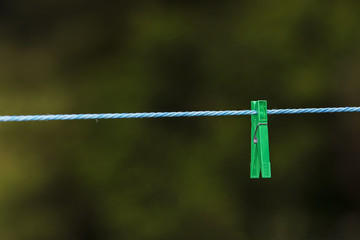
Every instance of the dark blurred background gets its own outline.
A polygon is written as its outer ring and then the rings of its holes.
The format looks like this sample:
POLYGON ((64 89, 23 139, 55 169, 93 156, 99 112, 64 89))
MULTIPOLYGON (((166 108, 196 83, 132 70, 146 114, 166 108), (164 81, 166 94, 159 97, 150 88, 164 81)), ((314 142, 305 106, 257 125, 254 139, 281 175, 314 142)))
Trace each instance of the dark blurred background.
MULTIPOLYGON (((273 179, 249 180, 250 144, 250 117, 236 117, 108 120, 2 123, 0 127, 0 240, 115 239, 161 239, 255 239, 285 240, 308 239, 360 239, 360 123, 360 114, 354 113, 310 115, 272 115, 269 119, 271 158, 273 179)), ((233 0, 213 1, 144 1, 0 0, 0 115, 37 114, 250 109, 250 100, 267 99, 269 108, 360 106, 360 3, 356 0, 327 1, 313 0, 237 1, 233 0)))

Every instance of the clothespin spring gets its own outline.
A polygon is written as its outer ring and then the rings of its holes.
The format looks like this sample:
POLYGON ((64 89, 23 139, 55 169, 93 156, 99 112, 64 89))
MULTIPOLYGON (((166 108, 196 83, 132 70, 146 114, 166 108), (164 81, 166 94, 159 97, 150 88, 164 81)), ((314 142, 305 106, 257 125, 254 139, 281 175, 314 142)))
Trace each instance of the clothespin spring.
POLYGON ((258 142, 258 138, 256 136, 257 130, 258 132, 258 127, 261 125, 269 125, 266 123, 260 123, 258 124, 257 124, 254 135, 253 140, 253 141, 256 145, 258 142))

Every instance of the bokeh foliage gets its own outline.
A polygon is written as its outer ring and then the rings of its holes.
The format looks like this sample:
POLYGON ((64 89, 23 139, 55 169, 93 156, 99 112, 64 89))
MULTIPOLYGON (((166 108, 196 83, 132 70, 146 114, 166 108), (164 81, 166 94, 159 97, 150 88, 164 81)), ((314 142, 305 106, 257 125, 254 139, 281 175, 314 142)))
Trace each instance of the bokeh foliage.
MULTIPOLYGON (((359 156, 360 114, 270 116, 270 142, 273 179, 260 181, 249 180, 250 138, 250 117, 81 121, 2 123, 0 129, 0 238, 5 240, 34 239, 324 239, 356 239, 360 237, 360 223, 359 156)), ((242 1, 102 1, 36 0, 32 1, 4 0, 0 2, 0 79, 0 115, 30 114, 249 109, 251 100, 266 99, 270 108, 322 107, 329 106, 360 106, 360 3, 355 0, 333 1, 308 0, 242 1)))

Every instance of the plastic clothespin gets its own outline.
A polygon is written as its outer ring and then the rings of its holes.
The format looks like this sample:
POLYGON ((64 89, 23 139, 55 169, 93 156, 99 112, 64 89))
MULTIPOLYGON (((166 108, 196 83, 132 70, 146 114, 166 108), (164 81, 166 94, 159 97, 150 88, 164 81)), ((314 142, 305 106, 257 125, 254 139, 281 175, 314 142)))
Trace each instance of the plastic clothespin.
POLYGON ((261 173, 262 178, 271 178, 271 170, 269 148, 268 128, 267 107, 267 101, 263 100, 257 101, 251 101, 251 109, 257 111, 257 114, 251 116, 251 157, 250 174, 250 178, 259 178, 261 173))

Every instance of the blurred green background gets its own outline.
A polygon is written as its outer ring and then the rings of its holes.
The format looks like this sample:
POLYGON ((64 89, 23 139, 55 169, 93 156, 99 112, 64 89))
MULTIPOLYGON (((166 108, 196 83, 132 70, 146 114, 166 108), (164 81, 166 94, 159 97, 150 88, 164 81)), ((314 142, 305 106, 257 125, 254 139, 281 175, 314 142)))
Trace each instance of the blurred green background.
MULTIPOLYGON (((152 239, 268 239, 272 240, 303 239, 360 239, 360 153, 360 114, 353 113, 310 115, 273 115, 269 117, 270 145, 273 179, 249 180, 250 144, 250 117, 239 117, 33 122, 0 124, 0 240, 95 239, 152 239)), ((140 1, 0 0, 0 115, 40 114, 249 109, 251 100, 267 99, 269 108, 360 106, 360 2, 356 0, 327 1, 311 0, 237 1, 233 0, 213 1, 186 0, 170 1, 140 1)))

